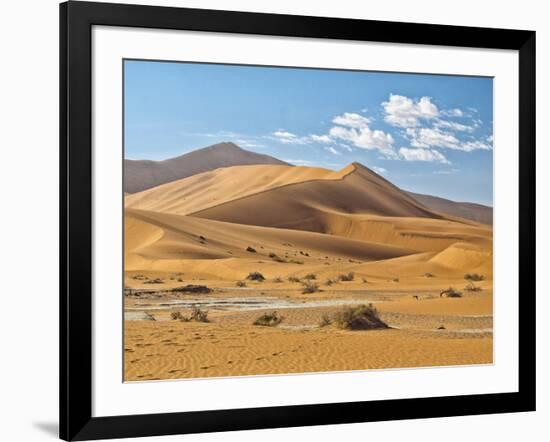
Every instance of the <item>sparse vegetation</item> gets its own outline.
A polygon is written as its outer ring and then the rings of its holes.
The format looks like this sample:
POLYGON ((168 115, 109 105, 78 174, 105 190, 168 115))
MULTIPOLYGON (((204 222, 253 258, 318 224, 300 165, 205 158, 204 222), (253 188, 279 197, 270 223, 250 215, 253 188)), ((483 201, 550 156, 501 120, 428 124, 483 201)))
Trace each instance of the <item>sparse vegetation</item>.
POLYGON ((267 326, 271 327, 276 326, 282 322, 283 318, 283 317, 278 314, 277 311, 274 311, 270 313, 265 313, 263 314, 255 320, 253 324, 255 325, 262 326, 267 326))
POLYGON ((146 276, 141 274, 137 274, 133 276, 132 275, 132 279, 137 280, 146 280, 149 278, 146 276))
POLYGON ((440 297, 447 296, 445 297, 452 298, 458 298, 462 297, 462 293, 459 291, 451 287, 449 287, 449 288, 440 292, 440 297))
POLYGON ((302 293, 305 294, 309 294, 314 293, 319 291, 319 285, 315 283, 309 282, 311 281, 307 281, 303 283, 304 287, 303 286, 302 293))
POLYGON ((482 288, 480 286, 476 286, 473 282, 469 282, 464 288, 465 291, 472 292, 477 292, 482 291, 482 288))
POLYGON ((237 287, 246 287, 246 283, 243 281, 237 281, 236 284, 237 287))
POLYGON ((339 281, 336 279, 328 279, 325 281, 325 285, 330 286, 331 286, 339 281))
POLYGON ((200 285, 188 284, 188 285, 171 289, 170 291, 175 292, 196 293, 206 294, 212 292, 212 289, 204 285, 200 285))
POLYGON ((246 249, 247 252, 253 253, 257 253, 256 249, 252 248, 254 247, 248 246, 246 249))
POLYGON ((209 322, 208 315, 208 311, 202 309, 196 306, 194 306, 191 313, 190 319, 197 322, 209 322))
POLYGON ((144 281, 144 284, 160 284, 164 283, 164 280, 160 278, 154 278, 156 279, 152 279, 144 281))
POLYGON ((341 281, 353 281, 355 276, 354 272, 348 272, 350 273, 338 275, 340 276, 337 278, 341 281))
POLYGON ((429 278, 434 278, 435 276, 435 275, 429 272, 426 272, 424 275, 424 277, 429 278))
POLYGON ((304 264, 304 262, 302 260, 290 259, 289 258, 288 262, 294 264, 304 264))
POLYGON ((368 282, 367 278, 362 278, 362 282, 364 283, 368 283, 368 282))
POLYGON ((172 320, 182 320, 183 318, 183 316, 181 312, 179 311, 174 311, 170 313, 170 316, 172 320))
POLYGON ((303 279, 310 280, 316 280, 317 278, 317 276, 315 274, 311 273, 307 274, 303 277, 303 279))
POLYGON ((485 279, 484 276, 476 273, 467 273, 464 275, 464 279, 470 281, 475 281, 477 282, 482 281, 485 279))
POLYGON ((273 280, 274 283, 282 283, 283 281, 284 280, 280 277, 275 277, 273 280))
POLYGON ((294 276, 289 276, 288 279, 289 282, 297 283, 301 282, 299 277, 294 276))
POLYGON ((254 281, 258 281, 260 282, 265 280, 265 277, 259 272, 251 272, 246 278, 246 279, 254 281))
POLYGON ((269 255, 270 258, 277 262, 284 263, 288 262, 283 258, 279 256, 275 253, 274 252, 270 252, 269 255))
POLYGON ((398 277, 395 278, 394 277, 392 281, 396 283, 399 283, 400 282, 400 278, 398 277))
POLYGON ((323 327, 330 326, 332 323, 332 319, 326 314, 323 314, 319 323, 319 327, 323 327))
POLYGON ((335 315, 335 322, 338 327, 342 329, 353 330, 361 330, 384 329, 389 328, 387 324, 380 319, 378 312, 371 303, 368 305, 361 305, 343 308, 343 310, 335 315))

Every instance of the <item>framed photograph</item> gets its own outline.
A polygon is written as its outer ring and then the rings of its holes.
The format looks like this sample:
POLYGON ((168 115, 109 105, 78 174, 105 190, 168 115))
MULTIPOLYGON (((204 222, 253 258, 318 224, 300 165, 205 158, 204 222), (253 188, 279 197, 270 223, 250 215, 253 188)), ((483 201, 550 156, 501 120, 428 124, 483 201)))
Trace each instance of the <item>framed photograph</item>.
POLYGON ((67 441, 527 411, 535 410, 535 32, 527 31, 67 1, 60 6, 61 291, 60 296, 60 436, 67 441))

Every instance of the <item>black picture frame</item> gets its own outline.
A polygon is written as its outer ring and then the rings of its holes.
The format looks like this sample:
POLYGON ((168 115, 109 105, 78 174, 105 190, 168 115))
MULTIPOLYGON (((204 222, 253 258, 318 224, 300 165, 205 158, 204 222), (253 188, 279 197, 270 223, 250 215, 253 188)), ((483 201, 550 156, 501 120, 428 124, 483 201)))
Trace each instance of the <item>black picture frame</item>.
POLYGON ((535 32, 531 31, 299 16, 69 1, 60 5, 60 435, 63 440, 84 440, 315 425, 531 411, 535 409, 535 32), (92 417, 92 241, 102 239, 92 237, 92 137, 91 30, 94 25, 220 32, 231 33, 434 45, 515 50, 519 52, 519 270, 522 294, 518 294, 519 302, 519 392, 374 401, 139 415, 92 417))

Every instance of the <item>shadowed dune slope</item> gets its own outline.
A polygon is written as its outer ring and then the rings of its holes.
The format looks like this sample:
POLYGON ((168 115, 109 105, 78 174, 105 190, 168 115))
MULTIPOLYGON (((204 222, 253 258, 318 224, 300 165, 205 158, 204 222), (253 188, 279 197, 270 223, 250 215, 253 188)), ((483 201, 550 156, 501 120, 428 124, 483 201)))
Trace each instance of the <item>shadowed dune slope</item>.
MULTIPOLYGON (((340 176, 334 179, 311 180, 285 185, 220 204, 190 214, 194 216, 237 223, 289 228, 295 228, 304 222, 317 218, 320 213, 366 214, 399 217, 421 217, 442 219, 443 216, 426 208, 383 178, 358 163, 353 163, 341 171, 340 176)), ((316 228, 306 228, 305 230, 323 231, 316 228)))
POLYGON ((307 250, 310 255, 323 256, 327 254, 366 261, 392 258, 411 254, 416 252, 405 248, 309 232, 234 224, 177 215, 127 209, 125 219, 126 269, 138 266, 141 260, 221 259, 226 258, 270 259, 268 253, 274 253, 282 257, 287 253, 298 250, 307 250), (258 251, 254 253, 245 251, 250 245, 258 251))
POLYGON ((125 159, 124 164, 124 177, 125 192, 132 193, 139 192, 159 185, 177 180, 203 172, 229 166, 251 164, 271 164, 288 165, 287 163, 267 155, 259 154, 242 149, 233 143, 226 142, 199 149, 180 156, 162 161, 138 160, 125 159))

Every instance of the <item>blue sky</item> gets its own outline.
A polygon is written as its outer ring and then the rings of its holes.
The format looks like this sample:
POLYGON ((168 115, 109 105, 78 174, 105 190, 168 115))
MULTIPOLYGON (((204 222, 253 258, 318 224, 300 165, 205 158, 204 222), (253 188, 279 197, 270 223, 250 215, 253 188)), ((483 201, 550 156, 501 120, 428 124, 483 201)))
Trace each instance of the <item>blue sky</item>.
POLYGON ((355 160, 373 169, 398 186, 407 190, 440 196, 458 201, 469 201, 492 205, 493 117, 492 78, 473 77, 245 66, 139 61, 126 60, 125 66, 124 98, 125 102, 125 158, 160 160, 176 156, 222 141, 231 141, 248 150, 271 155, 294 164, 339 169, 355 160))

